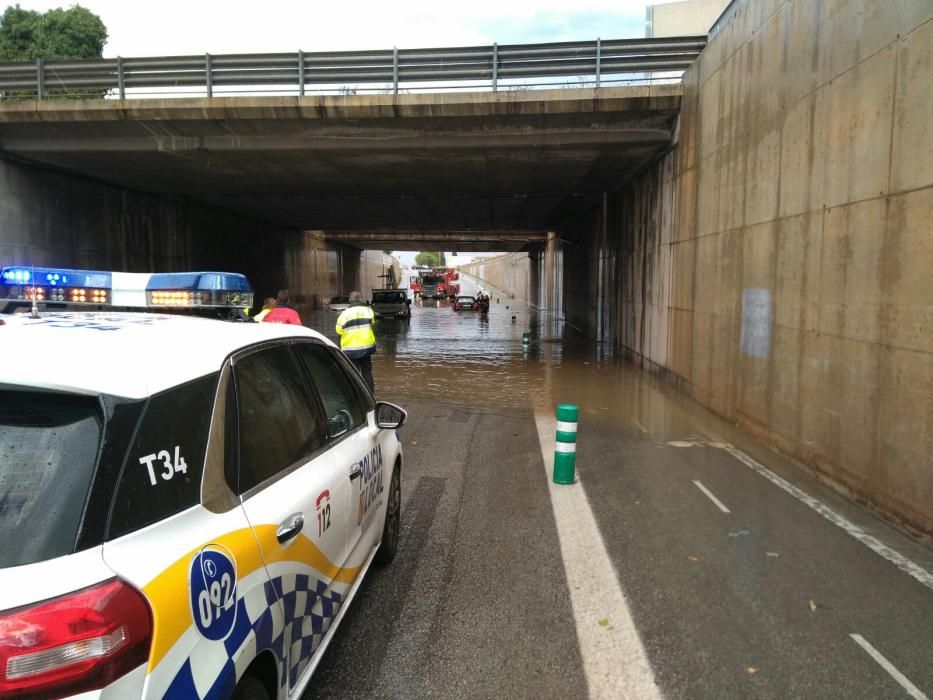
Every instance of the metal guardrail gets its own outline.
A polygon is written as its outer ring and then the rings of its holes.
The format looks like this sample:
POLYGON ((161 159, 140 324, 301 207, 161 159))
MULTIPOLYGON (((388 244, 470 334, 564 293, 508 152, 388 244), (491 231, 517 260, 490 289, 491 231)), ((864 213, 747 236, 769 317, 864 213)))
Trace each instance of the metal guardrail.
POLYGON ((445 48, 297 53, 211 55, 77 60, 39 60, 34 63, 0 63, 0 94, 7 98, 42 99, 59 96, 110 96, 122 98, 185 90, 210 97, 220 93, 275 92, 303 95, 309 92, 335 92, 356 92, 361 83, 381 92, 424 89, 424 84, 447 83, 444 87, 490 87, 493 91, 500 89, 532 88, 553 85, 546 80, 574 76, 579 83, 596 86, 621 80, 622 75, 638 81, 638 75, 683 71, 694 61, 706 44, 706 36, 616 40, 445 48))

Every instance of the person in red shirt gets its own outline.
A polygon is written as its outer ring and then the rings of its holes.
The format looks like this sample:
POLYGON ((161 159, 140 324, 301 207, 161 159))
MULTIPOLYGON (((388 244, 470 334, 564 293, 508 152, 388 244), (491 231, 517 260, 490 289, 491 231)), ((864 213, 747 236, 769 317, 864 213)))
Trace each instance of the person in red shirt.
POLYGON ((267 313, 261 322, 268 323, 276 323, 296 325, 302 325, 301 319, 296 311, 289 304, 289 293, 287 289, 278 290, 277 297, 276 307, 267 313))

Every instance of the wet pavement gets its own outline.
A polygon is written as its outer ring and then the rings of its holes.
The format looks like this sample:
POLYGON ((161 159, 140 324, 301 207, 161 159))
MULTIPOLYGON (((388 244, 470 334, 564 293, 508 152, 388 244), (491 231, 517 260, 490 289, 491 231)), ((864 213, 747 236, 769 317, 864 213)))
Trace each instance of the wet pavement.
MULTIPOLYGON (((613 634, 614 619, 580 619, 566 567, 579 565, 562 556, 559 527, 567 527, 553 509, 537 430, 558 402, 581 406, 577 473, 661 694, 666 697, 865 698, 911 697, 896 672, 922 697, 933 693, 933 576, 933 553, 856 506, 664 384, 550 317, 493 291, 490 313, 454 312, 446 302, 415 303, 410 321, 379 321, 374 371, 377 397, 404 405, 411 416, 403 430, 403 538, 396 561, 369 575, 316 673, 307 697, 581 697, 601 695, 582 641, 594 631, 613 634)), ((336 314, 320 312, 312 324, 333 338, 336 314)))

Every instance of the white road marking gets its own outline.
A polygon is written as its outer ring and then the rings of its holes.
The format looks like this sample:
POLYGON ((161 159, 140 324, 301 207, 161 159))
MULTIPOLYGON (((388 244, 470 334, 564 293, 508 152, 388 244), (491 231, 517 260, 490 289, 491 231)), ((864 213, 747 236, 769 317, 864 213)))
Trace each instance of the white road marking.
POLYGON ((662 697, 618 579, 580 481, 570 485, 557 485, 551 482, 556 419, 548 414, 536 412, 535 418, 557 529, 563 563, 570 594, 578 641, 590 697, 611 699, 630 698, 641 700, 662 697))
POLYGON ((723 512, 729 514, 731 511, 713 494, 698 480, 693 480, 693 483, 723 512))
POLYGON ((929 700, 927 696, 918 688, 866 640, 861 635, 853 633, 849 636, 861 647, 890 675, 901 685, 910 696, 916 700, 929 700))
POLYGON ((787 492, 881 556, 928 588, 933 590, 933 574, 866 532, 860 527, 834 511, 796 486, 793 485, 732 445, 715 438, 717 442, 709 445, 725 450, 741 462, 787 492))

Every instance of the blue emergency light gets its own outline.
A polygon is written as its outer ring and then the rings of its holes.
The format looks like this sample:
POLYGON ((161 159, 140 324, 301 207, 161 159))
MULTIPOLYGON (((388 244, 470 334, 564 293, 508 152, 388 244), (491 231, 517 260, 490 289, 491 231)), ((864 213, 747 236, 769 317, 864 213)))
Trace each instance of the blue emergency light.
POLYGON ((137 273, 127 273, 74 269, 19 266, 11 266, 0 269, 0 300, 133 307, 169 307, 247 308, 252 305, 253 291, 247 278, 243 274, 224 272, 137 273))
POLYGON ((86 304, 108 304, 111 293, 111 273, 89 270, 17 266, 3 267, 0 273, 0 299, 26 301, 86 304))

